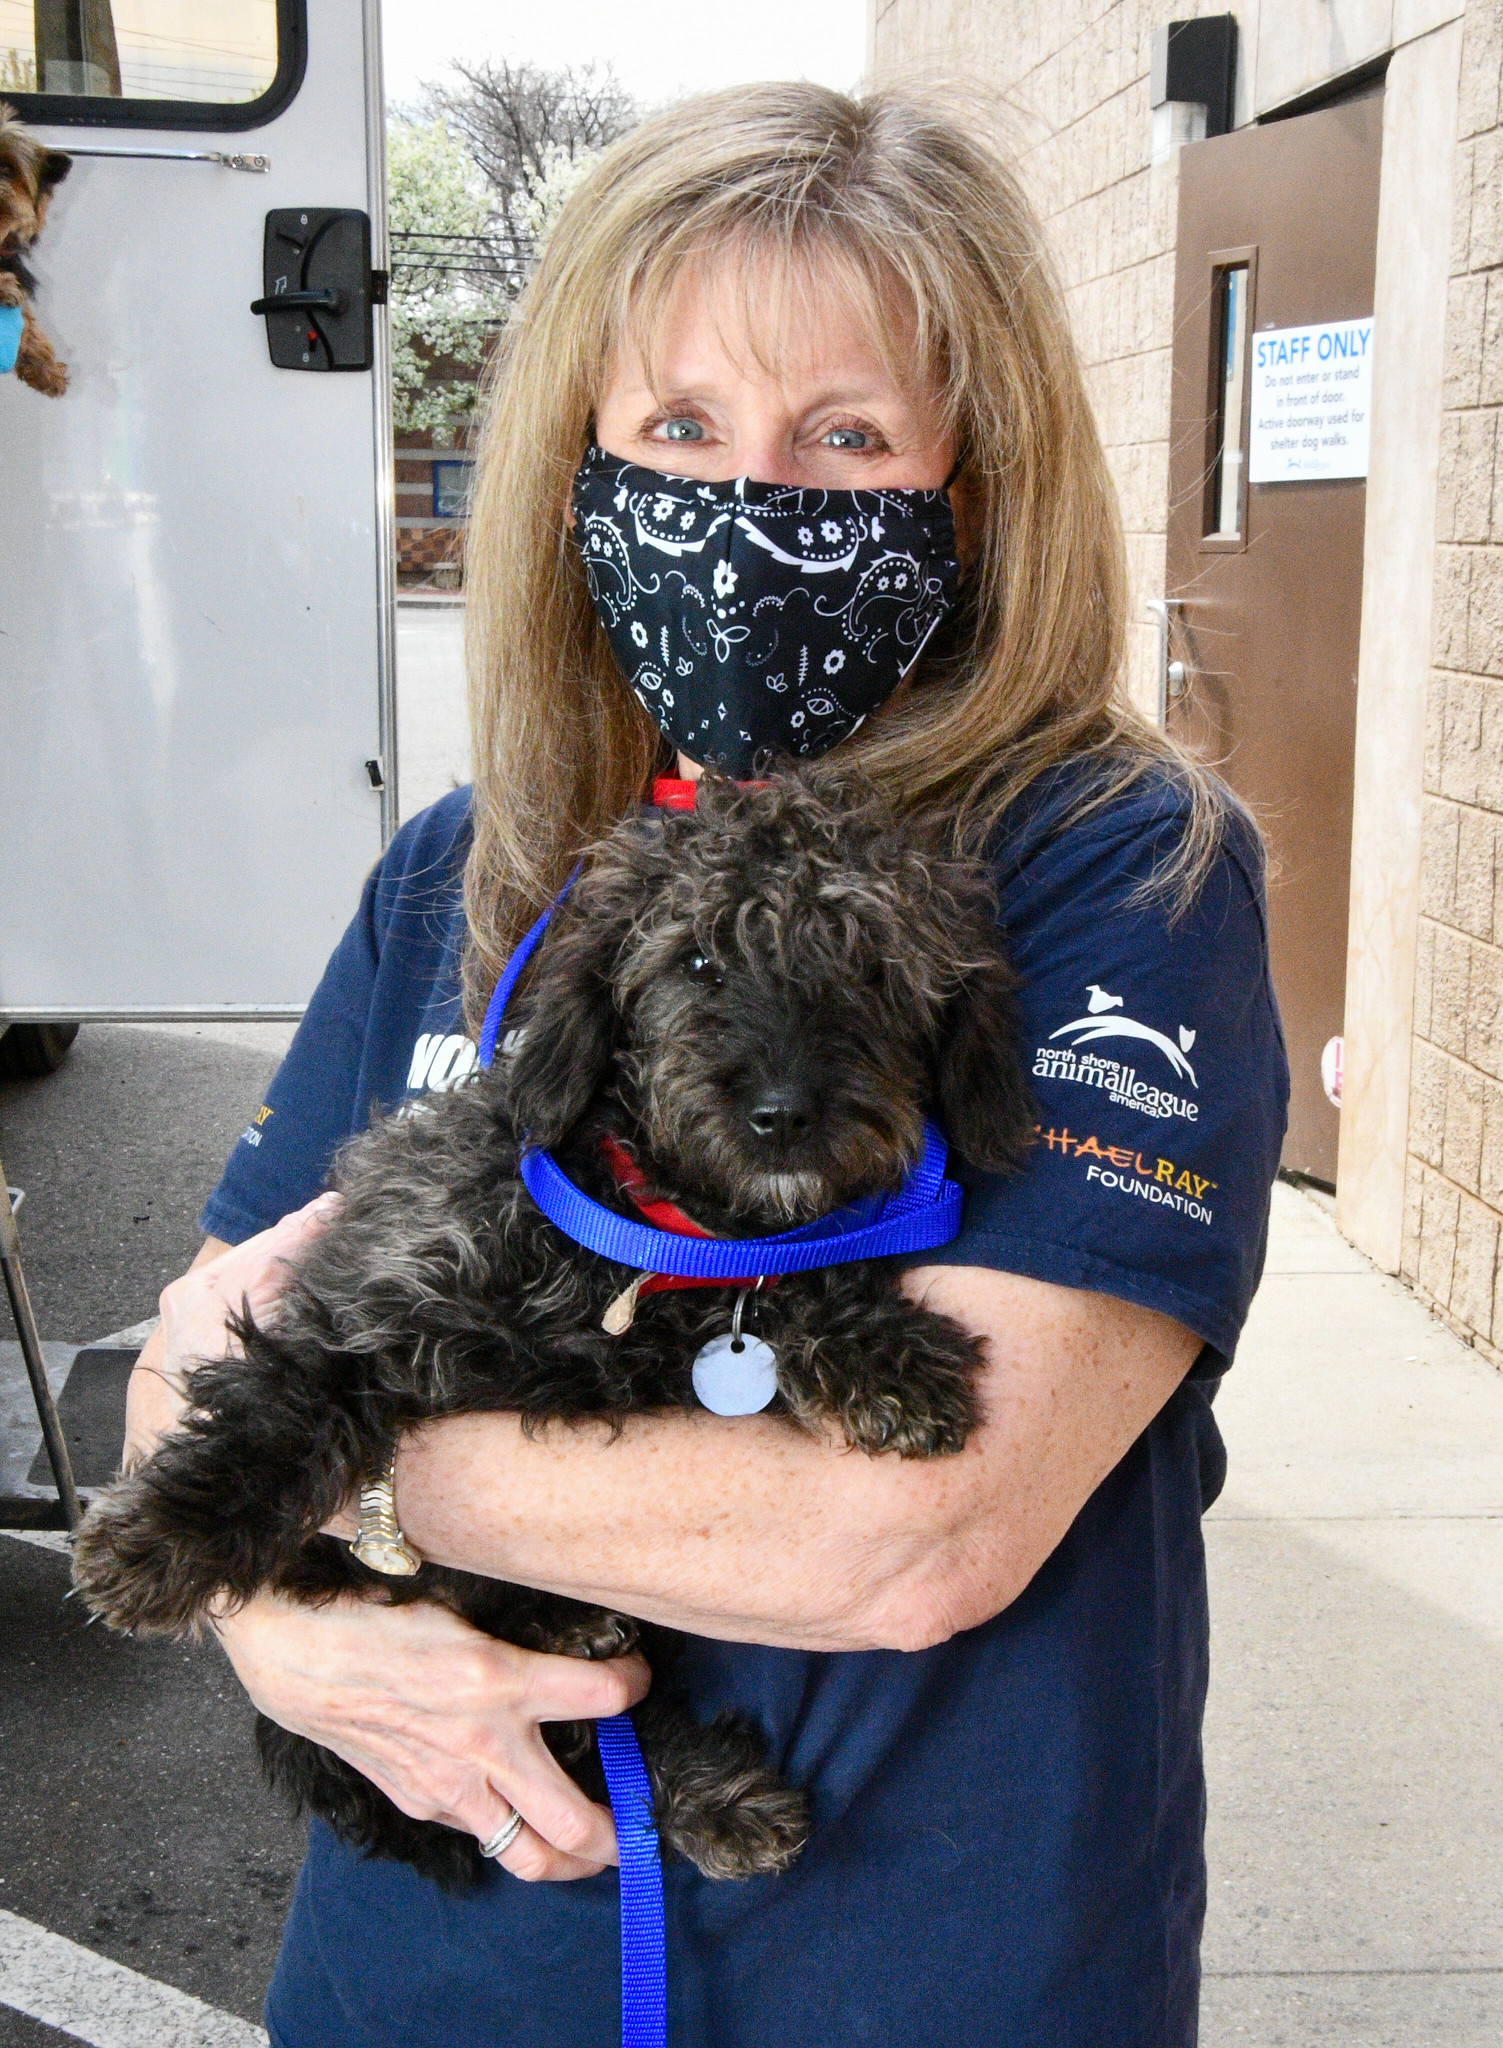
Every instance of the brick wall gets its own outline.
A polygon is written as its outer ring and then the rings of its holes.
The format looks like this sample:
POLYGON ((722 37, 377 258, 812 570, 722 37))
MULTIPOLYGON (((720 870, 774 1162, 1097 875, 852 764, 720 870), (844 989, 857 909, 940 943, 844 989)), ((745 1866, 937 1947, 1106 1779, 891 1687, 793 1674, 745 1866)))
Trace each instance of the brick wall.
POLYGON ((1503 11, 1494 0, 1470 0, 1464 28, 1447 335, 1445 406, 1440 452, 1434 640, 1428 698, 1418 976, 1402 1273, 1445 1317, 1495 1362, 1503 1363, 1503 1274, 1498 1253, 1503 1207, 1503 892, 1499 875, 1503 830, 1503 121, 1500 115, 1503 11))
POLYGON ((405 586, 437 584, 441 587, 458 587, 463 577, 464 523, 459 520, 434 518, 434 461, 453 460, 467 453, 468 432, 461 426, 453 445, 434 449, 431 433, 410 429, 401 430, 395 447, 396 533, 398 582, 405 586))
POLYGON ((436 583, 441 587, 459 588, 463 580, 465 530, 457 525, 431 525, 421 528, 399 525, 397 531, 397 556, 399 583, 406 585, 436 583))

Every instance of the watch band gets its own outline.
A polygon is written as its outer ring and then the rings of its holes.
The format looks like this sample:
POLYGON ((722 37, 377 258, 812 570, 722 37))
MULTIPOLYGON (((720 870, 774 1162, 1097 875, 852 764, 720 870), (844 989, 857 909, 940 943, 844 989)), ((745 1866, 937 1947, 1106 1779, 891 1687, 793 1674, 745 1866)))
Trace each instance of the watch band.
POLYGON ((420 1569, 422 1560, 406 1541, 396 1518, 393 1487, 395 1451, 394 1445, 378 1477, 361 1486, 358 1534, 350 1546, 353 1556, 372 1569, 387 1576, 413 1576, 420 1569))

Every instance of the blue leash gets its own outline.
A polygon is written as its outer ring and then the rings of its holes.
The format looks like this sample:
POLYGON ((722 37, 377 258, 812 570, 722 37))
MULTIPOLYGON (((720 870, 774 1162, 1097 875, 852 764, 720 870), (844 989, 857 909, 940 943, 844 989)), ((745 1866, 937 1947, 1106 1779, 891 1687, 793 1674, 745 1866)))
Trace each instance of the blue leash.
POLYGON ((651 1787, 630 1715, 622 1713, 596 1723, 597 1742, 616 1826, 620 1866, 620 1937, 622 1968, 622 2048, 666 2048, 666 1975, 664 1909, 659 1843, 652 1817, 651 1787))
MULTIPOLYGON (((653 1820, 650 1782, 630 1716, 623 1712, 596 1722, 597 1744, 615 1824, 619 1858, 622 1983, 622 2048, 666 2048, 667 2033, 665 1932, 660 1848, 653 1820)), ((504 969, 486 1011, 478 1049, 480 1066, 488 1069, 493 1060, 503 1012, 517 982, 550 921, 556 904, 550 906, 521 940, 504 969)))
MULTIPOLYGON (((926 1119, 923 1156, 895 1194, 862 1199, 798 1229, 765 1238, 699 1239, 663 1232, 605 1209, 571 1183, 548 1152, 536 1147, 523 1152, 519 1168, 524 1184, 542 1212, 571 1238, 599 1254, 637 1269, 680 1276, 735 1279, 805 1271, 853 1260, 935 1248, 954 1239, 961 1225, 962 1190, 945 1176, 947 1150, 944 1136, 926 1119)), ((622 1985, 622 2048, 666 2048, 666 1959, 661 1862, 646 1768, 629 1715, 621 1714, 597 1722, 597 1741, 615 1822, 620 1858, 622 1985)), ((558 906, 547 908, 518 944, 499 979, 485 1014, 478 1049, 480 1066, 490 1068, 507 1002, 558 906)))

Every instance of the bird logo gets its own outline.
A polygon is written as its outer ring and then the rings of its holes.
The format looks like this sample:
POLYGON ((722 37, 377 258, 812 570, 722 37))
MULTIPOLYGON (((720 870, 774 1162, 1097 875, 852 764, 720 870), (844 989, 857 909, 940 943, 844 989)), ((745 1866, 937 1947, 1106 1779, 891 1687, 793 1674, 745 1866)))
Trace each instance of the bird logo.
POLYGON ((1104 1039, 1125 1038, 1141 1040, 1154 1046, 1163 1053, 1175 1074, 1186 1077, 1192 1086, 1198 1088, 1198 1081, 1187 1054, 1195 1042, 1196 1032, 1181 1025, 1178 1029, 1178 1044, 1164 1034, 1123 1014, 1112 1014, 1124 1010, 1124 999, 1108 992, 1098 984, 1087 985, 1088 1015, 1065 1024, 1050 1035, 1052 1040, 1074 1034, 1070 1040, 1072 1048, 1104 1039))

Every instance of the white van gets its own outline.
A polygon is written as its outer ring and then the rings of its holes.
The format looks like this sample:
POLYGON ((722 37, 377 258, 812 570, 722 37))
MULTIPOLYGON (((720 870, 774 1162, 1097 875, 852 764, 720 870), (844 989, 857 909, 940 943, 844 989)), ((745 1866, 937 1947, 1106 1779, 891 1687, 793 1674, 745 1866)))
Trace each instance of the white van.
POLYGON ((302 1009, 396 817, 391 418, 385 300, 384 118, 377 0, 0 0, 0 95, 44 141, 74 157, 30 262, 39 279, 36 314, 69 368, 69 390, 55 399, 0 377, 0 1022, 57 1027, 88 1018, 290 1016, 302 1009))

